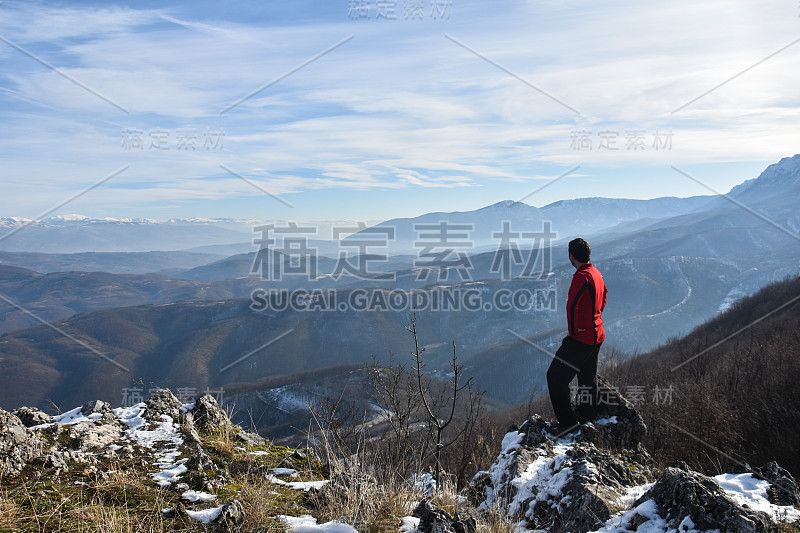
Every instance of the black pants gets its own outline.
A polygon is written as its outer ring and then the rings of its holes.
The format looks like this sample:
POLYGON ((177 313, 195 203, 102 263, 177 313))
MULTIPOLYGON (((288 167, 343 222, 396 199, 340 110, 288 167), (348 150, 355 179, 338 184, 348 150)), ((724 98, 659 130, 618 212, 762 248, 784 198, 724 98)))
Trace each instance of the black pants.
POLYGON ((550 398, 559 425, 564 428, 569 428, 593 419, 597 411, 598 393, 596 375, 599 350, 602 344, 588 345, 578 341, 568 336, 564 338, 547 372, 547 380, 550 398), (577 417, 571 406, 569 384, 577 373, 579 392, 577 403, 577 417))

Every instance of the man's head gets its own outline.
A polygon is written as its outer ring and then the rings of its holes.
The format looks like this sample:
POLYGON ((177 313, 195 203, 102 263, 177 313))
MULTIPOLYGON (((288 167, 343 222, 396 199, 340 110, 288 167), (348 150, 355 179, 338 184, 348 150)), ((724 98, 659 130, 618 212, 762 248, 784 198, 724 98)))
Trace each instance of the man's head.
POLYGON ((581 238, 576 238, 569 242, 568 248, 570 260, 577 269, 581 264, 590 262, 591 249, 587 241, 581 238))

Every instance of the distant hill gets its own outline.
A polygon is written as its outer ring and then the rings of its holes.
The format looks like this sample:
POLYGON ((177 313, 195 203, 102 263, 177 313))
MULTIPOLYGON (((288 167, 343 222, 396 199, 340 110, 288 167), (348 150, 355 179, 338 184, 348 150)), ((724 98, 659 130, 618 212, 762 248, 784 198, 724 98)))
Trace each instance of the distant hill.
MULTIPOLYGON (((230 289, 221 284, 214 286, 204 283, 171 278, 155 274, 140 275, 124 274, 112 274, 104 272, 60 272, 42 274, 18 267, 0 266, 0 294, 44 320, 53 321, 64 319, 81 312, 151 303, 169 303, 186 300, 218 300, 233 297, 230 289)), ((41 323, 23 311, 5 301, 0 299, 0 334, 12 331, 41 325, 41 323)))
POLYGON ((0 219, 0 251, 19 252, 40 252, 44 250, 53 253, 104 252, 145 252, 157 250, 181 250, 208 245, 237 243, 251 239, 251 234, 221 226, 213 221, 156 221, 145 219, 122 220, 106 219, 92 219, 88 217, 75 216, 71 217, 54 217, 36 222, 6 217, 0 219))
POLYGON ((23 267, 40 273, 63 272, 75 271, 116 273, 121 274, 143 274, 171 270, 181 270, 194 268, 220 260, 223 256, 207 253, 170 251, 168 252, 88 252, 69 254, 26 252, 0 252, 0 265, 23 267))
MULTIPOLYGON (((0 375, 0 405, 41 404, 49 400, 69 405, 88 391, 98 398, 115 399, 123 388, 138 380, 170 387, 216 387, 343 364, 358 364, 408 352, 409 340, 403 326, 409 323, 411 309, 360 312, 351 308, 310 311, 272 310, 257 312, 250 309, 250 300, 229 300, 217 302, 190 302, 109 309, 78 314, 56 325, 132 370, 128 373, 118 369, 84 347, 44 326, 10 333, 0 337, 3 371, 0 375), (290 334, 222 373, 222 369, 291 329, 290 334), (33 383, 19 387, 25 376, 37 376, 33 383)), ((502 291, 533 290, 537 287, 554 288, 553 300, 532 301, 528 307, 503 309, 497 307, 446 311, 427 309, 419 312, 418 324, 431 371, 446 368, 449 341, 456 340, 460 360, 490 397, 510 403, 524 401, 532 389, 543 390, 544 370, 565 331, 563 307, 573 268, 561 265, 545 282, 488 280, 451 286, 449 291, 470 291, 485 304, 491 304, 502 291), (544 348, 543 352, 517 336, 524 337, 544 348)), ((614 299, 606 314, 609 338, 622 343, 656 345, 682 329, 716 314, 729 286, 725 278, 736 279, 737 270, 708 259, 653 258, 636 260, 626 259, 599 263, 614 299)), ((446 288, 428 287, 428 294, 443 298, 446 288)), ((360 289, 353 288, 339 293, 340 302, 360 289)), ((363 293, 388 295, 389 290, 375 288, 363 293)))
MULTIPOLYGON (((253 227, 264 222, 226 219, 197 219, 161 221, 146 219, 97 219, 76 215, 53 217, 36 222, 16 217, 0 217, 0 252, 39 252, 46 250, 51 253, 185 251, 218 255, 234 255, 253 251, 253 227)), ((394 254, 415 253, 420 249, 415 244, 419 234, 413 225, 435 223, 445 220, 455 224, 468 223, 474 225, 470 237, 476 249, 497 244, 491 233, 501 231, 503 221, 511 221, 512 227, 528 230, 540 230, 543 221, 550 221, 559 238, 564 239, 575 233, 592 235, 625 222, 632 222, 644 217, 663 218, 691 212, 708 202, 711 197, 700 196, 688 198, 661 198, 646 200, 587 198, 557 202, 541 208, 508 200, 471 211, 426 214, 412 218, 399 218, 381 222, 379 226, 395 228, 395 238, 388 242, 387 252, 394 254)), ((333 222, 311 223, 319 232, 309 238, 309 246, 316 249, 319 255, 337 256, 338 244, 328 240, 333 222)), ((28 264, 13 263, 22 266, 32 267, 28 264)))
POLYGON ((800 276, 766 286, 754 295, 738 300, 730 309, 696 328, 687 335, 626 361, 608 361, 603 372, 623 392, 636 385, 645 392, 639 407, 650 428, 647 445, 667 463, 680 459, 702 468, 740 467, 743 460, 756 464, 766 458, 776 460, 796 476, 800 474, 800 397, 797 393, 800 373, 800 276), (670 403, 654 401, 655 388, 670 392, 670 403), (726 450, 724 455, 714 451, 726 450))
MULTIPOLYGON (((418 280, 412 256, 393 257, 382 266, 397 273, 395 281, 375 281, 351 277, 271 281, 248 275, 253 255, 234 256, 180 273, 197 280, 76 273, 44 275, 6 268, 1 290, 52 319, 66 319, 57 325, 133 371, 124 372, 44 325, 0 336, 0 355, 4 371, 0 376, 0 405, 74 402, 77 388, 95 390, 95 396, 111 401, 135 379, 172 387, 216 387, 231 383, 252 383, 265 378, 345 364, 356 364, 408 350, 403 326, 409 322, 410 308, 369 312, 335 309, 253 312, 248 298, 254 289, 334 289, 345 295, 357 290, 386 296, 391 290, 474 291, 489 304, 501 291, 545 290, 544 304, 500 310, 496 304, 475 309, 420 311, 419 322, 432 371, 445 369, 450 340, 458 342, 459 356, 490 397, 509 403, 523 402, 533 390, 543 390, 544 370, 565 332, 564 304, 573 271, 562 242, 551 249, 553 261, 543 280, 520 279, 521 264, 516 266, 514 279, 505 282, 493 268, 494 251, 472 254, 471 279, 462 281, 453 271, 450 278, 418 280), (221 369, 290 329, 293 334, 226 371, 221 369)), ((800 242, 793 233, 800 225, 800 214, 794 205, 800 191, 800 155, 773 164, 757 179, 730 193, 745 208, 725 198, 691 200, 694 209, 666 218, 625 222, 606 236, 592 238, 593 260, 604 274, 610 293, 605 318, 607 334, 606 348, 640 353, 686 333, 768 284, 799 273, 800 242)), ((486 220, 518 210, 521 218, 537 213, 524 205, 511 203, 485 208, 486 220)), ((6 305, 7 331, 28 325, 24 316, 6 305)), ((661 213, 683 203, 661 198, 661 213)), ((589 198, 587 202, 599 209, 605 202, 589 198)), ((319 258, 328 269, 335 261, 319 258)))
POLYGON ((518 202, 507 200, 472 211, 428 213, 414 218, 398 218, 379 223, 380 227, 394 228, 395 240, 389 244, 394 253, 416 253, 419 249, 420 233, 430 233, 429 229, 415 228, 415 225, 425 224, 429 225, 445 221, 451 224, 471 224, 470 238, 476 251, 486 247, 496 247, 500 241, 492 234, 502 231, 504 221, 508 221, 513 231, 542 231, 544 222, 549 222, 551 230, 557 234, 556 240, 568 240, 577 235, 592 236, 624 223, 634 222, 642 218, 657 219, 667 218, 693 212, 707 205, 714 198, 707 195, 685 198, 666 197, 647 200, 639 200, 604 198, 587 198, 559 201, 540 208, 518 202))

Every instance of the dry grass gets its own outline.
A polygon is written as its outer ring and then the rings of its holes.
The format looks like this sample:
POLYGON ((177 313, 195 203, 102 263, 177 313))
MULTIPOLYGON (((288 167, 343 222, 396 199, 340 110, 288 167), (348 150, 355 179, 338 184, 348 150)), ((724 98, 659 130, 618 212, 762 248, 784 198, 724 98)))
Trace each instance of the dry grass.
POLYGON ((4 488, 0 494, 0 531, 11 531, 15 529, 18 524, 17 517, 21 516, 22 511, 19 505, 8 497, 8 491, 4 488))
MULTIPOLYGON (((146 461, 126 460, 102 461, 97 466, 98 473, 93 473, 83 465, 72 465, 70 472, 55 477, 52 472, 41 473, 29 466, 18 480, 4 479, 0 491, 0 532, 74 532, 145 533, 166 531, 183 532, 207 532, 210 528, 185 516, 166 517, 161 509, 176 507, 180 501, 180 491, 164 489, 157 486, 149 476, 154 467, 146 461)), ((316 467, 316 472, 307 471, 304 477, 319 477, 319 462, 287 448, 268 445, 246 446, 235 439, 236 429, 220 431, 204 439, 204 449, 220 464, 224 460, 230 470, 224 473, 229 483, 217 491, 217 505, 236 498, 243 503, 246 521, 236 530, 282 533, 287 529, 277 517, 282 514, 297 516, 312 512, 303 493, 272 484, 266 475, 273 467, 290 466, 299 470, 316 467), (256 449, 263 454, 251 455, 256 449)), ((190 510, 193 505, 183 502, 190 510)))
MULTIPOLYGON (((66 474, 59 477, 44 475, 37 472, 29 472, 19 481, 7 485, 0 498, 0 531, 25 531, 48 532, 54 531, 127 533, 171 530, 176 531, 199 531, 190 524, 177 520, 167 528, 161 509, 168 506, 169 493, 159 488, 147 478, 146 472, 138 472, 134 469, 114 462, 113 466, 106 465, 109 474, 101 476, 88 475, 84 472, 66 474)), ((178 495, 171 495, 173 500, 178 495)))
POLYGON ((496 509, 491 509, 487 515, 483 517, 483 521, 478 526, 478 531, 481 533, 514 533, 517 531, 513 524, 508 517, 496 509))

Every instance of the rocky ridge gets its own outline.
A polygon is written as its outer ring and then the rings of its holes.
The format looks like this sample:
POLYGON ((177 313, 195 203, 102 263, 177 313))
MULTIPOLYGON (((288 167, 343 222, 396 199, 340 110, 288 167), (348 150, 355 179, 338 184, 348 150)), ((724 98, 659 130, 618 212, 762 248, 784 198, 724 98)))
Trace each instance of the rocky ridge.
MULTIPOLYGON (((201 396, 191 403, 183 404, 167 389, 155 391, 148 400, 130 407, 112 408, 107 402, 93 401, 55 417, 33 408, 22 407, 11 413, 0 409, 0 483, 12 490, 22 484, 44 480, 62 480, 62 486, 79 485, 96 490, 121 470, 128 469, 146 472, 144 485, 165 490, 162 501, 175 504, 161 509, 164 519, 194 520, 217 530, 236 530, 244 520, 244 506, 237 496, 237 485, 232 483, 231 467, 212 444, 233 447, 236 453, 251 457, 257 473, 271 483, 289 485, 280 475, 296 476, 296 469, 272 468, 260 458, 274 455, 265 439, 235 427, 211 395, 201 396)), ((281 450, 280 465, 295 466, 289 453, 298 454, 294 450, 281 450)), ((48 488, 40 493, 60 492, 56 485, 39 483, 48 488)), ((304 482, 298 481, 296 489, 305 489, 304 482)))
MULTIPOLYGON (((765 533, 779 530, 787 523, 800 524, 800 494, 794 477, 774 462, 755 469, 743 464, 741 471, 710 477, 694 471, 681 462, 661 470, 640 443, 648 430, 638 412, 622 397, 609 388, 608 401, 596 420, 563 437, 555 437, 551 423, 536 415, 505 434, 499 456, 490 469, 476 474, 454 510, 437 507, 429 497, 414 504, 413 517, 402 517, 404 532, 476 533, 497 517, 514 524, 516 531, 631 533, 723 531, 737 533, 765 533)), ((298 493, 349 490, 356 479, 360 492, 378 492, 369 473, 360 472, 358 478, 299 481, 297 466, 308 463, 312 453, 283 448, 277 461, 258 462, 275 452, 262 438, 235 427, 210 394, 183 405, 169 390, 158 390, 140 404, 115 409, 103 401, 93 401, 55 417, 25 406, 10 413, 0 409, 0 481, 5 488, 40 479, 37 495, 43 499, 54 492, 64 499, 58 488, 40 480, 65 479, 63 487, 78 486, 102 495, 117 471, 127 469, 143 472, 144 484, 161 495, 156 510, 162 516, 159 525, 195 523, 200 529, 187 530, 262 531, 264 522, 247 516, 259 507, 272 506, 269 517, 278 518, 289 529, 308 527, 307 517, 287 517, 274 499, 280 490, 298 493), (268 492, 251 495, 242 489, 243 458, 248 458, 246 475, 259 477, 269 487, 268 492)), ((353 526, 335 521, 336 531, 357 532, 353 526)), ((295 505, 290 512, 303 513, 307 507, 295 505)), ((389 528, 401 527, 396 516, 389 528)))
POLYGON ((775 529, 777 524, 800 521, 798 485, 789 473, 773 462, 755 469, 743 465, 741 472, 711 477, 693 471, 681 462, 658 472, 653 460, 641 444, 646 427, 639 413, 620 395, 610 388, 609 405, 604 405, 598 419, 561 438, 552 435, 553 424, 536 415, 505 435, 499 457, 491 468, 476 475, 469 488, 469 500, 484 514, 498 513, 507 516, 522 529, 545 530, 553 533, 596 531, 606 533, 667 531, 671 532, 722 531, 740 533, 764 533, 775 529))

